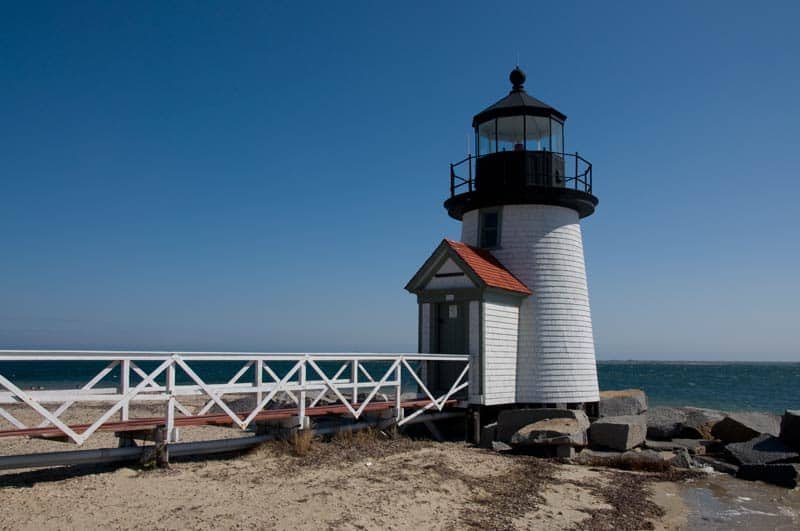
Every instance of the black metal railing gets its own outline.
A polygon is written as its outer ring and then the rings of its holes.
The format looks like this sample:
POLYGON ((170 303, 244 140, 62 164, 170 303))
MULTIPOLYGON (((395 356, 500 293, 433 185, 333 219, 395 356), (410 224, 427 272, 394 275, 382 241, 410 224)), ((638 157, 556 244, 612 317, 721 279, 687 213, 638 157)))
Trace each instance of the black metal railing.
POLYGON ((561 153, 546 151, 532 151, 514 152, 508 151, 488 154, 479 156, 470 155, 458 162, 450 164, 450 192, 452 197, 458 194, 505 186, 540 186, 572 189, 592 194, 592 164, 577 153, 561 153))

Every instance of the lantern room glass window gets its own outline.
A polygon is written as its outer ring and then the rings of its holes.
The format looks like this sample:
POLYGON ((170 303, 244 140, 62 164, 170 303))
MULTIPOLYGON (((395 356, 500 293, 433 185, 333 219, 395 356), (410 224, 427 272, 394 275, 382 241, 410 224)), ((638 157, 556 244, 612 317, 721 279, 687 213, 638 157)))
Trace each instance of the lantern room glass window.
POLYGON ((531 116, 521 115, 517 116, 495 118, 479 124, 476 130, 477 155, 481 156, 498 152, 517 151, 551 151, 555 153, 564 153, 564 128, 563 123, 553 117, 531 116))
POLYGON ((558 153, 564 153, 564 141, 563 124, 559 121, 555 119, 551 118, 551 151, 558 153))
POLYGON ((546 117, 530 116, 526 116, 526 143, 528 151, 545 151, 550 150, 550 119, 546 117))
POLYGON ((497 152, 510 151, 525 151, 524 116, 513 116, 509 117, 501 117, 497 119, 497 152))
POLYGON ((477 131, 478 137, 478 155, 483 155, 493 153, 496 151, 496 120, 490 120, 490 121, 479 124, 477 131))

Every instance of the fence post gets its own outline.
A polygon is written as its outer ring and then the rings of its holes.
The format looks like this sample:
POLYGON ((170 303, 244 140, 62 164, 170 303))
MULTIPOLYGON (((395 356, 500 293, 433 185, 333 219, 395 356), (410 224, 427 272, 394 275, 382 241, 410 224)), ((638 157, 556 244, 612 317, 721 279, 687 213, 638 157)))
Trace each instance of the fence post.
POLYGON ((403 417, 403 410, 401 404, 402 385, 402 381, 401 377, 402 373, 403 358, 401 358, 401 361, 397 364, 395 376, 396 376, 396 385, 395 408, 395 417, 397 422, 401 421, 403 417))
POLYGON ((306 417, 305 413, 306 413, 306 371, 308 355, 307 354, 301 363, 299 371, 299 383, 300 387, 298 409, 298 413, 299 429, 305 429, 306 417))
POLYGON ((166 416, 166 426, 165 443, 177 442, 177 438, 174 425, 175 417, 175 367, 177 355, 173 354, 171 363, 167 368, 167 374, 166 391, 168 395, 168 400, 166 416))
POLYGON ((577 191, 578 187, 579 176, 578 171, 578 165, 579 155, 577 151, 575 153, 575 188, 577 191))
POLYGON ((358 403, 358 383, 359 379, 358 372, 358 360, 354 359, 351 363, 351 368, 353 388, 352 404, 354 405, 358 403))
MULTIPOLYGON (((130 367, 131 361, 128 359, 123 359, 120 368, 121 372, 120 377, 120 394, 124 396, 130 391, 130 367)), ((129 402, 126 402, 121 409, 120 418, 123 422, 129 420, 129 402)))
POLYGON ((262 359, 257 359, 255 365, 255 378, 254 382, 258 390, 256 394, 256 405, 260 404, 263 398, 263 394, 261 390, 263 383, 263 363, 264 363, 262 359))

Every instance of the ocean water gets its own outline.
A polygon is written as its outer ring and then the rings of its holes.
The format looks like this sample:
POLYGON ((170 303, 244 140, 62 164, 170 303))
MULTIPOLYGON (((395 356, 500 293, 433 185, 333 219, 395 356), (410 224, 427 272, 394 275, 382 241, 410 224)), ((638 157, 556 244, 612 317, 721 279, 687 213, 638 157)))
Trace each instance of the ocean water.
POLYGON ((759 411, 781 413, 787 409, 800 409, 800 363, 733 363, 729 362, 711 363, 661 362, 598 362, 598 376, 601 390, 610 389, 641 388, 646 392, 650 405, 694 406, 731 411, 759 411))
MULTIPOLYGON (((598 362, 598 373, 601 390, 635 388, 643 389, 647 394, 650 405, 694 406, 733 411, 760 411, 781 413, 786 409, 800 409, 800 363, 696 363, 674 362, 598 362)), ((48 389, 80 387, 104 367, 104 363, 88 362, 62 362, 34 363, 0 362, 0 372, 22 388, 43 387, 48 389)), ((196 362, 191 366, 206 382, 223 383, 234 375, 242 365, 238 363, 208 363, 196 362)), ((115 386, 120 379, 116 369, 99 386, 115 386)), ((387 367, 376 363, 369 370, 378 380, 387 367)), ((338 369, 338 365, 321 364, 330 377, 338 369)), ((190 383, 188 377, 179 370, 177 377, 178 383, 190 383)), ((280 377, 291 365, 273 367, 280 377)), ((253 381, 252 373, 248 371, 240 381, 253 381)), ((412 379, 406 376, 407 390, 412 390, 412 379)), ((146 370, 154 368, 154 364, 142 363, 142 368, 146 370)), ((349 369, 341 377, 349 377, 349 369)), ((136 384, 138 378, 132 378, 132 384, 136 384)), ((163 376, 157 380, 163 383, 163 376)))

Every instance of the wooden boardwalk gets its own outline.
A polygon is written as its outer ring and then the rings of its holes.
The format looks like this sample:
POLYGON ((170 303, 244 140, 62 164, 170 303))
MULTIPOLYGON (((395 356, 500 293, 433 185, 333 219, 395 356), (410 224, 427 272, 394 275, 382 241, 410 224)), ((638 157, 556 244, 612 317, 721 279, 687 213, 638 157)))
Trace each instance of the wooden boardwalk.
MULTIPOLYGON (((122 421, 111 421, 101 424, 96 431, 115 432, 115 433, 148 430, 166 426, 165 419, 161 417, 151 417, 122 421)), ((231 426, 235 422, 226 414, 207 414, 174 418, 174 427, 183 427, 209 425, 224 426, 231 426)), ((52 426, 20 429, 0 430, 0 438, 22 436, 48 438, 62 438, 66 435, 58 428, 52 426)), ((297 408, 268 409, 258 413, 254 418, 255 422, 286 419, 297 416, 297 408)), ((309 417, 332 415, 350 415, 347 407, 343 405, 327 405, 307 408, 305 414, 309 417)), ((369 403, 363 408, 363 412, 373 412, 390 410, 395 407, 395 401, 378 401, 369 403)), ((400 401, 400 406, 404 409, 415 409, 422 408, 430 404, 429 400, 400 401)), ((80 434, 90 428, 93 424, 70 424, 69 428, 80 434)), ((449 407, 457 404, 458 400, 448 400, 442 406, 449 407)), ((243 421, 251 413, 247 412, 241 412, 236 414, 243 421)), ((354 405, 360 408, 360 403, 354 405)))

